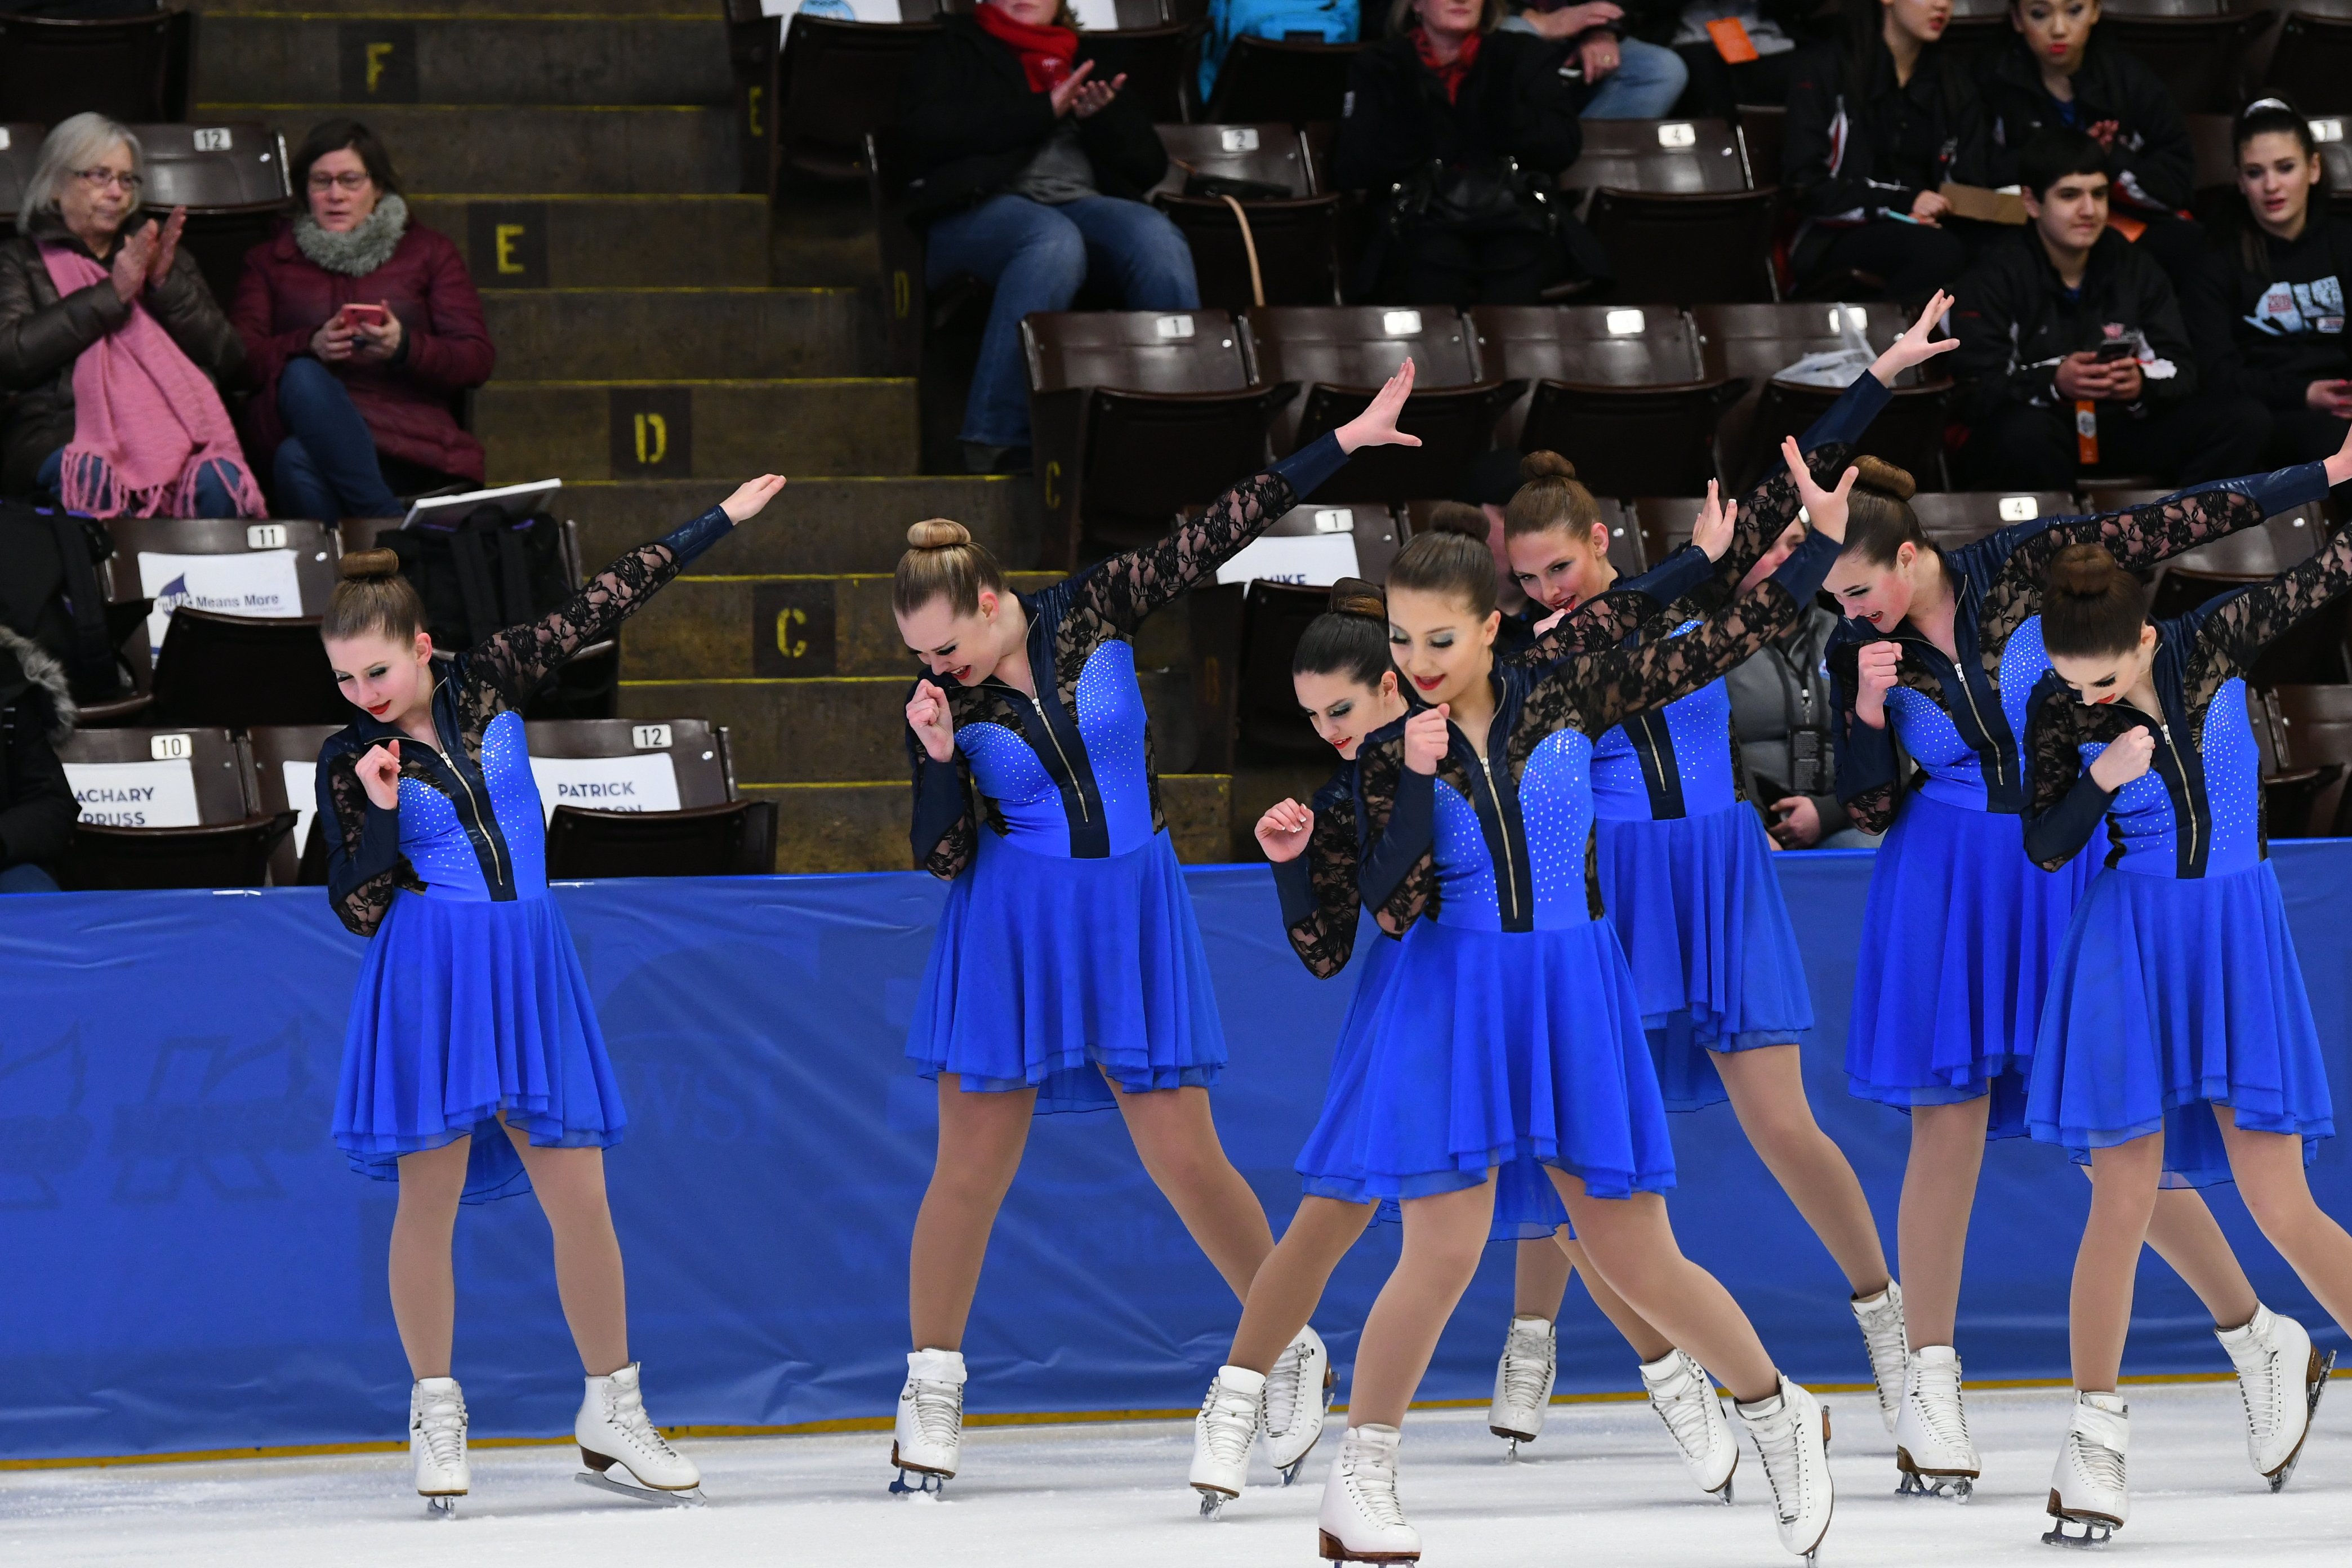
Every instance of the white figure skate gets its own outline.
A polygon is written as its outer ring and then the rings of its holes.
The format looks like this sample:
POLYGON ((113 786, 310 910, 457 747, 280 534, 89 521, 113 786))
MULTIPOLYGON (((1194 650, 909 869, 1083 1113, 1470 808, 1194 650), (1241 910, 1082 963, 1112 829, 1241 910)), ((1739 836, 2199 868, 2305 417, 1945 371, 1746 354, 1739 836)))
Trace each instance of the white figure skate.
POLYGON ((1201 1516, 1214 1520, 1226 1501, 1240 1495, 1246 1484, 1249 1457, 1265 1413, 1267 1376, 1247 1369, 1230 1365, 1220 1368, 1196 1416, 1194 1453, 1190 1471, 1190 1483, 1200 1495, 1201 1516))
POLYGON ((1336 1376, 1324 1343, 1310 1326, 1303 1329, 1280 1355, 1265 1382, 1262 1427, 1266 1456, 1286 1487, 1294 1483, 1307 1457, 1318 1443, 1336 1390, 1336 1376))
POLYGON ((1404 1518, 1398 1494, 1398 1453, 1401 1433, 1393 1426, 1369 1425, 1349 1428, 1328 1476, 1318 1516, 1318 1548, 1323 1560, 1340 1563, 1391 1563, 1418 1562, 1421 1554, 1421 1537, 1404 1518))
POLYGON ((929 1349, 908 1352, 908 1376, 903 1387, 897 1412, 891 1462, 900 1472, 888 1489, 893 1493, 937 1493, 957 1473, 966 1369, 961 1352, 929 1349))
POLYGON ((2254 1317, 2238 1329, 2215 1331, 2235 1366, 2246 1420, 2249 1459, 2275 1493, 2284 1488, 2291 1478, 2334 1363, 2336 1352, 2316 1351, 2301 1323, 2258 1305, 2254 1317))
POLYGON ((1491 1433, 1507 1440, 1508 1457, 1516 1458, 1520 1444, 1534 1441, 1541 1431, 1555 1384, 1557 1365, 1556 1331, 1552 1320, 1528 1315, 1513 1317, 1496 1375, 1488 1422, 1491 1433))
POLYGON ((2077 1392, 2071 1425, 2053 1471, 2047 1511, 2056 1522, 2042 1538, 2049 1544, 2079 1547, 2102 1546, 2127 1520, 2126 1459, 2128 1406, 2117 1394, 2077 1392), (2078 1526, 2078 1532, 2069 1533, 2068 1524, 2078 1526))
POLYGON ((1754 1441, 1772 1491, 1779 1538, 1784 1548, 1811 1566, 1833 1514, 1834 1492, 1826 1458, 1832 1428, 1828 1413, 1809 1391, 1782 1376, 1779 1394, 1753 1404, 1734 1405, 1754 1441))
POLYGON ((467 1453, 467 1415, 460 1385, 451 1377, 420 1379, 413 1384, 409 1432, 414 1477, 417 1493, 425 1500, 429 1518, 454 1518, 456 1499, 469 1492, 470 1474, 467 1453))
POLYGON ((1642 1364, 1640 1372, 1653 1406, 1673 1436, 1687 1472, 1699 1489, 1727 1506, 1733 1501, 1733 1478, 1739 1454, 1712 1380, 1698 1362, 1676 1349, 1655 1362, 1642 1364))
POLYGON ((1904 1396, 1895 1428, 1899 1495, 1941 1498, 1965 1503, 1971 1496, 1981 1468, 1969 1431, 1962 1399, 1962 1365, 1951 1346, 1930 1345, 1910 1354, 1904 1396))
POLYGON ((1895 1431, 1907 1378, 1907 1348, 1900 1284, 1891 1280, 1883 1291, 1870 1298, 1852 1298, 1851 1308, 1864 1336, 1876 1389, 1882 1421, 1888 1433, 1895 1431))
POLYGON ((586 1377, 583 1402, 575 1419, 575 1436, 585 1468, 576 1479, 582 1483, 640 1500, 669 1506, 700 1506, 705 1502, 698 1469, 691 1460, 675 1451, 650 1422, 642 1402, 639 1363, 632 1363, 609 1375, 586 1377))

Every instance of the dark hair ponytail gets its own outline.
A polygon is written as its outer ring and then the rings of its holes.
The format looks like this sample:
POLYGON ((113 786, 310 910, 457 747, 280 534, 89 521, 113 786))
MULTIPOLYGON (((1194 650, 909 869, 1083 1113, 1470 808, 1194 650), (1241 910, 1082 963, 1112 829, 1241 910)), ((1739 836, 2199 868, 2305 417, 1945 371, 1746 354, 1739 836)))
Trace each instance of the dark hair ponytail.
POLYGON ((1376 691, 1393 667, 1389 651, 1385 599, 1380 587, 1359 578, 1341 578, 1331 587, 1328 608, 1309 624, 1301 637, 1291 663, 1292 675, 1339 675, 1376 691))
POLYGON ((1428 527, 1409 542, 1392 562, 1388 577, 1389 588, 1446 594, 1461 599, 1482 620, 1496 608, 1496 563, 1486 542, 1487 523, 1482 510, 1465 506, 1442 505, 1434 510, 1428 527))
POLYGON ((2044 650, 2054 656, 2083 658, 2119 655, 2137 647, 2146 621, 2140 584, 2103 545, 2079 542, 2061 550, 2048 567, 2042 613, 2044 650))

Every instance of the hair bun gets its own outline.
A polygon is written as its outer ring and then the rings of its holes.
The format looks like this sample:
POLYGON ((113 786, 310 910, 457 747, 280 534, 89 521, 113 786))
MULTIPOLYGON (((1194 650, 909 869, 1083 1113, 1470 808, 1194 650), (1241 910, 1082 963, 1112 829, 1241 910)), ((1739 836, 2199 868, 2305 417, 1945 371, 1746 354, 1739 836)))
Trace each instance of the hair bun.
POLYGON ((2100 598, 2108 593, 2121 569, 2106 547, 2095 543, 2084 542, 2066 546, 2054 556, 2047 573, 2047 586, 2050 593, 2080 598, 2100 598))
POLYGON ((1853 465, 1857 470, 1857 485, 1887 495, 1899 501, 1908 502, 1916 492, 1916 481, 1908 471, 1873 456, 1863 455, 1855 458, 1853 465))
POLYGON ((397 577, 401 574, 401 558, 394 550, 376 548, 345 553, 340 557, 338 571, 342 579, 359 581, 381 581, 397 577))
POLYGON ((1426 531, 1453 533, 1475 540, 1484 545, 1489 537, 1490 524, 1483 509, 1465 503, 1449 500, 1434 503, 1426 519, 1426 531))
POLYGON ((1523 482, 1531 483, 1549 479, 1577 479, 1577 471, 1573 463, 1558 453, 1548 450, 1539 450, 1527 454, 1519 459, 1518 468, 1523 482))
POLYGON ((936 518, 913 523, 908 530, 907 538, 909 548, 920 550, 939 550, 971 544, 971 535, 965 526, 954 521, 936 518))
POLYGON ((1353 577, 1342 577, 1335 582, 1330 589, 1328 608, 1330 613, 1386 622, 1385 595, 1381 587, 1366 580, 1353 577))

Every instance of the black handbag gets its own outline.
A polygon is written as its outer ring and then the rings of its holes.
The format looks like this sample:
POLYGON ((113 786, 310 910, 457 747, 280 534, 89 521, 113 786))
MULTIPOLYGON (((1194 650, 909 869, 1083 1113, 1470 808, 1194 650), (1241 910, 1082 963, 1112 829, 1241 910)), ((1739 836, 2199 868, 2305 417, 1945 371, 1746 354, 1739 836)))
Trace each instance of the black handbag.
POLYGON ((100 522, 61 510, 0 501, 0 623, 47 649, 65 665, 72 694, 79 703, 102 701, 120 696, 127 686, 97 568, 113 553, 112 542, 100 522))
POLYGON ((426 611, 427 628, 437 649, 461 653, 509 627, 540 619, 573 593, 564 563, 560 522, 544 512, 513 522, 494 505, 476 508, 452 527, 425 525, 380 531, 376 543, 400 555, 402 573, 419 592, 426 611))

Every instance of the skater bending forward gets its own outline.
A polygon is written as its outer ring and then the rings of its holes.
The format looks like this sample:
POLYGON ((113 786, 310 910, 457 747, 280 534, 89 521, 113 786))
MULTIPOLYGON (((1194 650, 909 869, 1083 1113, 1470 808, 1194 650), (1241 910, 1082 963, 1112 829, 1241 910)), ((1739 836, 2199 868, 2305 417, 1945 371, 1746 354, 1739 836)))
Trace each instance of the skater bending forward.
POLYGON ((697 554, 762 508, 785 481, 765 475, 697 519, 619 559, 541 622, 510 628, 437 666, 421 601, 389 550, 350 553, 320 629, 340 690, 362 714, 321 747, 317 774, 319 827, 326 834, 331 901, 341 920, 368 942, 347 1028, 333 1134, 356 1172, 399 1184, 388 1268, 394 1314, 413 1375, 410 1440, 416 1489, 440 1514, 469 1489, 467 1405, 451 1369, 455 1292, 450 1247, 458 1206, 533 1191, 551 1224, 561 1301, 588 1377, 574 1429, 589 1480, 655 1500, 699 1500, 699 1472, 650 1425, 628 1349, 622 1260, 605 1195, 603 1151, 619 1141, 625 1119, 585 977, 545 878, 541 812, 520 708, 548 675, 582 648, 605 637, 697 554))

